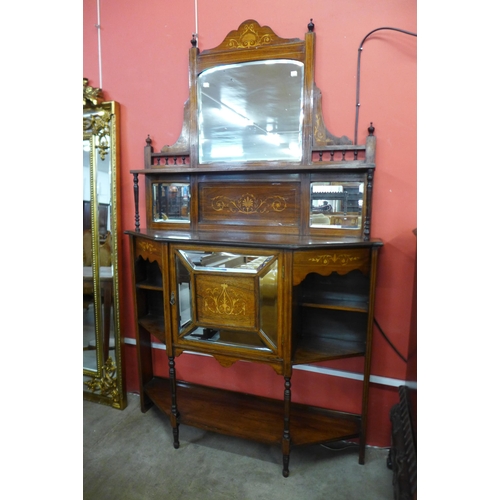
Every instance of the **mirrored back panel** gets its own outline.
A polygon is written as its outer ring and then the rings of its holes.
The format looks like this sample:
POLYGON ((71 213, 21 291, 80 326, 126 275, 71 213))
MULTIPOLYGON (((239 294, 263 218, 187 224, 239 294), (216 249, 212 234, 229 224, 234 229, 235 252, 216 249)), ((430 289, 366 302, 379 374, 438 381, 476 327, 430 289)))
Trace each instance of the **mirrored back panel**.
POLYGON ((165 182, 159 181, 152 183, 152 214, 153 222, 167 223, 181 223, 190 221, 190 210, 191 192, 189 183, 171 182, 165 182))
POLYGON ((357 230, 361 229, 363 210, 365 185, 364 182, 334 181, 326 181, 322 182, 311 182, 310 187, 310 223, 311 227, 330 227, 338 229, 350 229, 357 230))

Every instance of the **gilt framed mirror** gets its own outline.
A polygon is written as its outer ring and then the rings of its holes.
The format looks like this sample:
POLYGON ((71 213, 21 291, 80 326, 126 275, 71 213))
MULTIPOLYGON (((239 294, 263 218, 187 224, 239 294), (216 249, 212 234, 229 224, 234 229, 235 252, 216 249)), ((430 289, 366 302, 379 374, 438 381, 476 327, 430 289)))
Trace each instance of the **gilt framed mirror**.
POLYGON ((119 291, 120 226, 119 209, 119 104, 113 101, 103 102, 101 89, 92 88, 84 78, 83 85, 83 232, 82 240, 83 252, 83 395, 85 399, 122 409, 126 407, 126 393, 124 389, 122 363, 122 341, 120 332, 119 291))

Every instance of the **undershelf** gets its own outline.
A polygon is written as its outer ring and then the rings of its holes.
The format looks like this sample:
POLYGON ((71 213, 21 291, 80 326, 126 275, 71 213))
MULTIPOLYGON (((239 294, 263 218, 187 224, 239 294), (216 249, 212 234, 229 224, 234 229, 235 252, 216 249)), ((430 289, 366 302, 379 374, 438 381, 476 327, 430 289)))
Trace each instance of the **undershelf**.
MULTIPOLYGON (((181 425, 185 424, 210 431, 263 442, 281 444, 284 426, 284 401, 277 400, 183 382, 177 382, 177 407, 180 414, 179 421, 181 425)), ((316 444, 359 437, 361 420, 359 415, 318 408, 291 403, 290 434, 292 445, 316 444)), ((155 405, 167 415, 171 415, 171 396, 169 379, 153 378, 143 389, 155 405)))
POLYGON ((313 363, 320 361, 326 361, 334 359, 338 359, 361 356, 365 355, 365 342, 361 341, 351 341, 318 336, 310 336, 300 341, 293 355, 292 361, 294 365, 313 363))

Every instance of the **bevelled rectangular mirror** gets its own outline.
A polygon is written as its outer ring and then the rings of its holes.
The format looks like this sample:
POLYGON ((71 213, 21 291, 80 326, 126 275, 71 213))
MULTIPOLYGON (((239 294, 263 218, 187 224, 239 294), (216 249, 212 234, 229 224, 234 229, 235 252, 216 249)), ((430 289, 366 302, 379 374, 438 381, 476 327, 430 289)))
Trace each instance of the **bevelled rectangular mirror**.
POLYGON ((176 223, 189 222, 190 218, 190 200, 191 196, 189 183, 170 182, 153 182, 152 187, 152 206, 153 222, 172 222, 176 223))
POLYGON ((200 74, 197 82, 198 94, 198 123, 199 163, 242 161, 300 161, 302 156, 303 91, 304 65, 301 61, 287 60, 269 60, 267 61, 253 61, 230 65, 219 66, 206 70, 200 74), (282 82, 278 87, 277 81, 282 82))
POLYGON ((335 181, 329 182, 311 182, 310 193, 311 206, 310 209, 310 223, 311 227, 328 227, 340 229, 361 229, 363 211, 364 191, 364 183, 359 181, 345 181, 343 182, 335 181))

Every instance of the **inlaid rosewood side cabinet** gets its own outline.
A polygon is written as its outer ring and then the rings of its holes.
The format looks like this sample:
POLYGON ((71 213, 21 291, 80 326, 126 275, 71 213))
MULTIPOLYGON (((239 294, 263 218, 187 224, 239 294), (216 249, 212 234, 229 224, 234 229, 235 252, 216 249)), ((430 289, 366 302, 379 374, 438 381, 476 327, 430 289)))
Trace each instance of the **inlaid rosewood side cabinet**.
POLYGON ((174 447, 179 447, 179 424, 183 424, 282 446, 284 477, 288 476, 290 447, 359 438, 359 462, 364 463, 377 256, 382 241, 370 238, 371 202, 376 140, 371 125, 365 145, 353 145, 349 138, 332 136, 323 123, 321 94, 314 84, 315 27, 311 22, 303 40, 280 38, 269 28, 249 19, 228 34, 218 47, 200 52, 193 37, 189 58, 190 90, 184 113, 184 127, 177 142, 155 153, 150 138, 146 138, 144 170, 133 170, 136 208, 135 229, 129 230, 137 335, 137 346, 142 412, 155 404, 171 419, 174 447), (365 357, 361 415, 292 403, 293 366, 356 356, 365 357), (176 380, 175 359, 186 351, 211 355, 224 367, 241 360, 269 365, 284 379, 283 399, 278 401, 176 380), (154 375, 152 359, 152 343, 165 343, 169 364, 169 379, 154 375), (146 227, 142 229, 139 218, 139 177, 146 182, 146 227))

